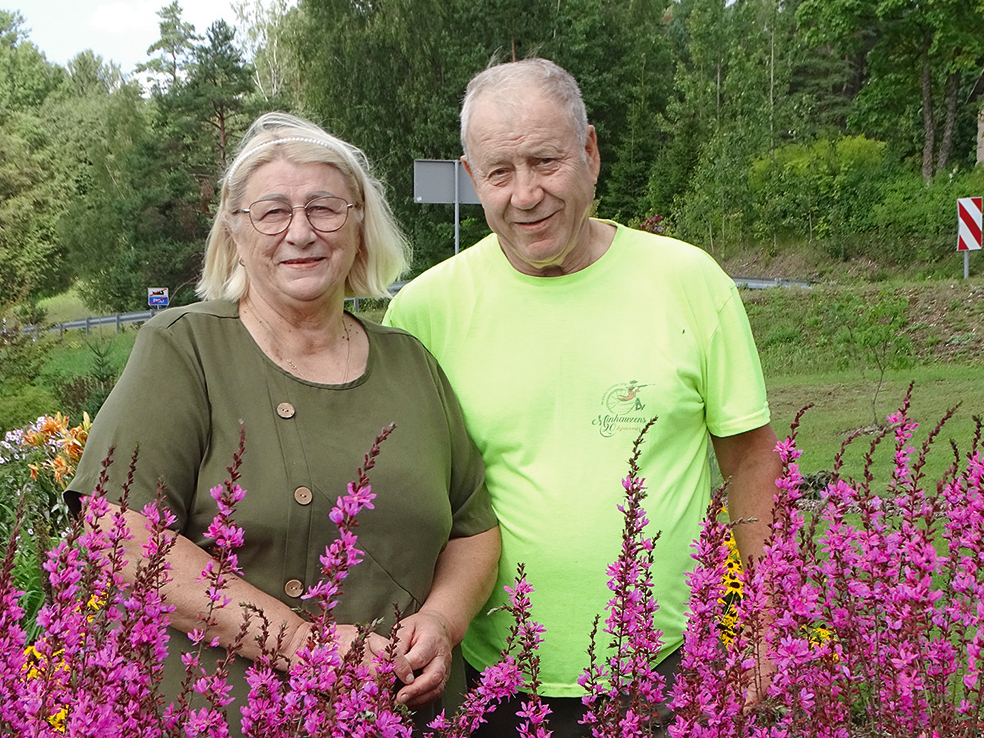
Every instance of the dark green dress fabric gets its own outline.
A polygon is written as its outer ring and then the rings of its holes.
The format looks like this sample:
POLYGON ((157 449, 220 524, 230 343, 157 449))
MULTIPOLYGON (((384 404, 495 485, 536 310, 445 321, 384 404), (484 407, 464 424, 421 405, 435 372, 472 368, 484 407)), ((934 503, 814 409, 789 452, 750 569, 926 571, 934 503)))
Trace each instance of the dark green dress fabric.
MULTIPOLYGON (((482 460, 464 428, 459 406, 441 369, 416 339, 401 331, 363 322, 370 344, 365 374, 346 385, 322 385, 300 380, 277 366, 261 351, 239 319, 236 304, 216 301, 164 311, 141 328, 125 372, 96 418, 68 496, 91 494, 111 445, 115 450, 107 496, 117 499, 134 447, 139 453, 128 506, 137 510, 153 499, 159 479, 165 484, 167 504, 179 519, 174 528, 203 548, 211 544, 203 535, 217 510, 208 490, 224 481, 243 427, 246 441, 239 483, 248 493, 236 508, 235 521, 245 529, 245 545, 237 551, 245 580, 296 608, 305 602, 284 590, 291 579, 301 582, 305 590, 321 578, 319 557, 337 532, 327 513, 349 484, 381 428, 396 423, 368 477, 377 499, 359 516, 358 545, 365 553, 364 561, 351 570, 335 615, 339 622, 364 623, 382 617, 378 632, 388 633, 395 604, 405 614, 416 612, 430 591, 435 563, 448 538, 474 535, 496 525, 485 484, 482 460)), ((239 699, 245 692, 243 659, 232 678, 239 699)), ((186 637, 172 630, 172 658, 186 637)), ((170 687, 179 670, 168 668, 170 687)))

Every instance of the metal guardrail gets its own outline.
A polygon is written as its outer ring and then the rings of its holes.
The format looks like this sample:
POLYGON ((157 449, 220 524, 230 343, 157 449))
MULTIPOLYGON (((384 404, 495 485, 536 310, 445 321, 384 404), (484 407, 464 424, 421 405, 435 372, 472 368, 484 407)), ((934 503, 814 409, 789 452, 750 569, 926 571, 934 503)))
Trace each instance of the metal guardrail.
POLYGON ((156 311, 147 310, 138 312, 124 313, 117 313, 112 315, 96 317, 89 317, 60 323, 50 327, 48 331, 58 331, 61 337, 66 331, 80 329, 89 334, 92 328, 104 326, 115 326, 117 333, 121 330, 123 325, 129 323, 144 322, 150 319, 156 311))
MULTIPOLYGON (((115 326, 117 332, 121 331, 123 324, 145 322, 155 315, 160 310, 147 310, 138 312, 122 313, 105 316, 84 318, 57 324, 47 330, 58 331, 61 337, 67 330, 85 330, 87 335, 92 328, 106 326, 115 326)), ((810 283, 805 281, 775 278, 733 277, 734 281, 739 288, 755 289, 764 289, 777 286, 790 287, 811 288, 810 283)), ((390 285, 390 292, 395 295, 406 282, 402 281, 390 285)), ((346 302, 351 304, 354 310, 359 311, 359 298, 346 298, 346 302)))
POLYGON ((765 289, 778 286, 787 288, 794 287, 806 289, 811 289, 812 285, 808 281, 780 278, 732 277, 737 287, 751 289, 765 289))
MULTIPOLYGON (((89 317, 61 323, 51 326, 48 331, 58 331, 61 337, 67 330, 84 330, 88 335, 92 328, 104 326, 115 326, 117 332, 121 331, 123 324, 144 322, 148 320, 165 307, 155 310, 149 310, 125 313, 117 313, 112 315, 96 317, 89 317)), ((399 281, 393 283, 388 289, 393 296, 405 285, 407 281, 399 281)), ((360 299, 349 297, 344 301, 356 311, 359 311, 360 299)), ((32 331, 28 327, 29 332, 36 332, 36 328, 32 331)))

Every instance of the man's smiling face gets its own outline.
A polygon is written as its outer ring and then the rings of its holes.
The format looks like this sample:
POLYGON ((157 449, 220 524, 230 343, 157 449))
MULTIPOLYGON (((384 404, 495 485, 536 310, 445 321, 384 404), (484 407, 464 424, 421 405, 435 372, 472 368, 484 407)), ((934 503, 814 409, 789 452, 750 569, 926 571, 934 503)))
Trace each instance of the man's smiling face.
POLYGON ((588 217, 600 166, 600 160, 594 128, 589 126, 586 141, 580 141, 567 111, 557 102, 543 95, 539 89, 526 87, 503 93, 488 93, 477 99, 467 129, 468 157, 465 163, 483 206, 489 227, 497 234, 500 245, 513 267, 522 273, 538 276, 554 276, 578 270, 590 262, 588 217))

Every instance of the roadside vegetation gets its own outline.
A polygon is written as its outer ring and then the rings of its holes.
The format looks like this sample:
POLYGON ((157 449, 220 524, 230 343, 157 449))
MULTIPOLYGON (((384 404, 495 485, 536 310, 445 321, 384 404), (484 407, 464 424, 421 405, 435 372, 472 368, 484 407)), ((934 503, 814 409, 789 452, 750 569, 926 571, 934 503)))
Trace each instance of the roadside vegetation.
MULTIPOLYGON (((149 287, 169 287, 172 304, 190 302, 224 169, 246 127, 259 113, 274 110, 300 113, 363 149, 386 185, 393 210, 415 247, 415 272, 452 254, 454 225, 451 204, 419 204, 413 197, 414 160, 459 157, 458 110, 468 80, 491 62, 538 55, 553 59, 577 78, 602 152, 602 167, 596 193, 599 216, 684 238, 728 263, 749 255, 744 273, 755 276, 799 258, 799 278, 842 283, 847 269, 872 282, 903 272, 910 278, 955 278, 956 198, 984 195, 984 126, 978 125, 984 100, 984 16, 974 2, 935 2, 932 12, 914 12, 909 4, 879 0, 833 3, 826 0, 658 0, 620 4, 593 0, 381 0, 377 2, 252 0, 236 3, 235 15, 200 29, 185 21, 180 2, 161 3, 159 37, 134 71, 86 50, 62 66, 46 60, 17 11, 0 10, 0 129, 0 314, 35 323, 38 302, 72 287, 94 313, 141 310, 149 287)), ((461 207, 461 243, 470 244, 487 231, 478 205, 461 207)))
MULTIPOLYGON (((860 473, 864 454, 886 418, 900 403, 910 382, 915 382, 912 402, 915 417, 934 424, 951 406, 961 406, 945 427, 941 440, 952 438, 963 446, 973 433, 973 416, 984 413, 984 384, 979 377, 984 355, 984 278, 907 281, 897 277, 878 284, 846 279, 851 284, 815 284, 811 289, 778 287, 765 290, 741 290, 761 357, 777 434, 783 436, 799 409, 812 404, 799 429, 804 474, 822 474, 844 441, 857 431, 845 461, 850 474, 860 473), (844 331, 849 318, 869 333, 844 331)), ((111 327, 95 328, 88 336, 82 331, 43 334, 39 341, 9 332, 0 352, 0 432, 18 428, 45 414, 61 412, 81 421, 83 411, 93 416, 124 366, 137 331, 133 325, 118 333, 111 327)), ((52 322, 84 317, 88 309, 70 292, 40 303, 52 322)), ((936 443, 928 459, 927 471, 938 478, 953 460, 947 443, 936 443)), ((364 300, 359 307, 369 320, 380 320, 384 305, 364 300)), ((773 276, 796 279, 799 262, 788 266, 773 263, 773 276)), ((875 464, 880 473, 891 467, 887 447, 876 454, 875 464)), ((732 274, 739 274, 740 265, 724 264, 732 274)), ((919 428, 918 441, 930 428, 919 428)))
MULTIPOLYGON (((944 3, 932 14, 911 14, 903 4, 872 0, 854 3, 697 0, 627 3, 480 0, 348 2, 344 0, 248 0, 237 4, 236 16, 199 30, 184 20, 178 1, 160 7, 160 37, 132 72, 87 50, 62 67, 45 59, 17 11, 0 10, 0 83, 0 320, 0 429, 19 427, 44 412, 93 413, 128 355, 134 328, 29 339, 19 329, 78 317, 144 309, 147 287, 168 286, 173 304, 190 303, 222 174, 242 132, 258 113, 272 109, 301 113, 363 148, 389 192, 392 206, 415 248, 415 273, 452 254, 452 207, 414 203, 412 169, 416 158, 453 158, 461 154, 456 115, 467 80, 489 62, 538 54, 555 60, 577 77, 603 153, 595 204, 597 215, 687 240, 709 251, 731 275, 810 280, 815 289, 746 294, 781 431, 787 408, 818 401, 803 427, 809 465, 811 417, 828 417, 827 386, 839 401, 857 395, 844 427, 876 426, 901 395, 900 382, 917 373, 916 403, 937 380, 980 359, 981 277, 964 282, 956 242, 955 198, 984 194, 984 81, 984 16, 967 3, 944 3)), ((488 232, 478 205, 461 207, 461 241, 467 245, 488 232)), ((979 400, 966 388, 963 414, 979 400)), ((974 254, 972 275, 984 273, 974 254)))
MULTIPOLYGON (((952 407, 960 406, 927 456, 926 471, 930 478, 940 478, 954 459, 949 438, 966 448, 974 434, 974 416, 984 414, 984 384, 980 380, 980 367, 984 361, 984 333, 981 317, 984 312, 984 278, 966 280, 896 281, 846 286, 826 285, 811 289, 777 288, 742 293, 760 352, 777 433, 782 437, 799 410, 810 404, 799 430, 802 471, 821 477, 844 442, 854 435, 844 459, 848 475, 860 476, 871 441, 884 430, 885 416, 897 409, 912 381, 912 416, 922 421, 914 440, 920 444, 939 419, 952 407), (892 328, 889 332, 852 336, 845 329, 845 309, 853 310, 862 325, 865 312, 872 315, 875 328, 892 328), (885 303, 891 303, 898 312, 880 310, 885 303)), ((880 444, 874 455, 876 476, 884 478, 893 465, 891 444, 880 444)))

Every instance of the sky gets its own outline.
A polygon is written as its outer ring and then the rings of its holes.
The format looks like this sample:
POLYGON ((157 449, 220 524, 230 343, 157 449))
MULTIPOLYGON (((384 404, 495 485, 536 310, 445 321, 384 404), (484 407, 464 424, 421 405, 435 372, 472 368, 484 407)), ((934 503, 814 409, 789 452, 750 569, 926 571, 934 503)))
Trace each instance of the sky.
MULTIPOLYGON (((147 60, 147 48, 159 38, 157 11, 168 4, 171 0, 0 0, 0 9, 19 11, 25 20, 23 27, 30 41, 39 47, 49 61, 63 66, 80 51, 91 49, 105 59, 117 62, 125 73, 131 73, 135 65, 147 60)), ((234 25, 235 17, 230 0, 181 0, 182 19, 193 24, 198 34, 202 36, 211 23, 221 18, 234 25)))

